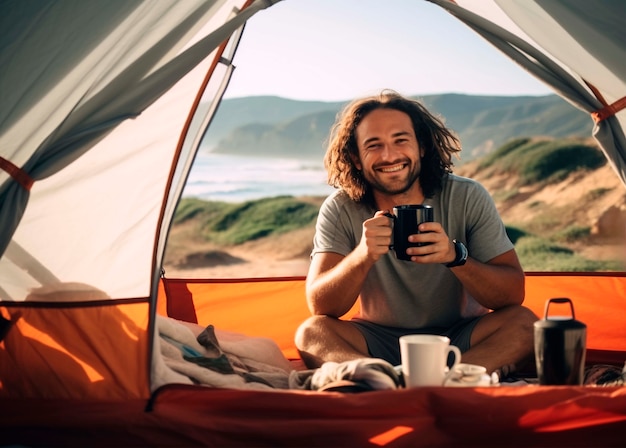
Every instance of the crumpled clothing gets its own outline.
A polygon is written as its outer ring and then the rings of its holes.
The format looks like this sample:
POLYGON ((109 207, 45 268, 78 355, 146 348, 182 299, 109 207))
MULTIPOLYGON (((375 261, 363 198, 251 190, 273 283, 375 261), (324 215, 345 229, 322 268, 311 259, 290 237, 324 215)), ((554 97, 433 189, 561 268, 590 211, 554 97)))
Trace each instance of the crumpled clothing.
POLYGON ((290 376, 290 388, 323 391, 357 392, 373 390, 388 390, 401 388, 401 378, 392 365, 384 360, 376 358, 360 358, 339 363, 335 362, 326 362, 320 368, 303 371, 293 371, 290 376))
POLYGON ((195 324, 187 323, 163 316, 157 316, 158 343, 160 356, 155 356, 153 364, 152 382, 151 386, 154 390, 166 384, 194 384, 221 388, 269 390, 286 386, 291 369, 290 363, 282 354, 278 346, 270 340, 222 332, 224 341, 218 341, 216 329, 211 325, 205 328, 195 324), (222 342, 230 348, 225 349, 222 342))
POLYGON ((626 386, 626 362, 621 370, 618 366, 603 364, 593 365, 586 368, 584 374, 584 378, 583 385, 590 386, 626 386))

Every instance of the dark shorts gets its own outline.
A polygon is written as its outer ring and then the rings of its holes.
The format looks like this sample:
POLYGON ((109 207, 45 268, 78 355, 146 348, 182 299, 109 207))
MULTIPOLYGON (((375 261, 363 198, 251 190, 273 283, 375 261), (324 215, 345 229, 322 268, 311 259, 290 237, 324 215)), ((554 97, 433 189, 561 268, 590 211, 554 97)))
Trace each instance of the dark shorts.
POLYGON ((370 357, 383 359, 395 366, 401 364, 399 342, 400 337, 407 334, 433 334, 447 336, 451 341, 451 345, 457 346, 462 353, 470 349, 470 339, 473 330, 481 316, 461 320, 453 326, 449 328, 431 327, 416 329, 411 329, 391 327, 376 324, 358 318, 354 318, 350 321, 363 335, 366 341, 370 357))

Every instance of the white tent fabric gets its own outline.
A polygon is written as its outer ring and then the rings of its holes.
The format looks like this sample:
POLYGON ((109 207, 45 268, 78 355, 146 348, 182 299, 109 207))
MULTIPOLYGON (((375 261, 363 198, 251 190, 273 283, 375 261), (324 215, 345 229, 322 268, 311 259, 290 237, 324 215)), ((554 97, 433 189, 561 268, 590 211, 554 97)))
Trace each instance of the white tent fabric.
MULTIPOLYGON (((66 0, 62 1, 12 0, 1 3, 0 84, 2 92, 0 118, 0 255, 0 295, 3 300, 26 300, 30 289, 42 287, 95 289, 101 292, 93 297, 128 298, 147 297, 156 284, 165 233, 176 199, 169 194, 181 190, 199 139, 190 134, 178 151, 178 144, 217 47, 242 26, 251 15, 275 2, 259 0, 237 15, 245 0, 134 0, 130 1, 66 0), (8 174, 16 167, 35 181, 30 192, 8 174)), ((222 77, 228 76, 230 60, 220 59, 222 77)), ((197 133, 212 107, 203 118, 196 118, 191 127, 197 133)), ((211 96, 219 99, 220 81, 211 96)))
MULTIPOLYGON (((607 0, 590 1, 586 0, 456 0, 429 0, 445 8, 535 76, 546 83, 570 103, 591 115, 611 104, 626 106, 626 29, 624 22, 626 15, 626 2, 607 0)), ((608 111, 606 118, 597 121, 592 133, 620 179, 626 186, 626 139, 623 132, 626 127, 626 109, 615 113, 608 111)))

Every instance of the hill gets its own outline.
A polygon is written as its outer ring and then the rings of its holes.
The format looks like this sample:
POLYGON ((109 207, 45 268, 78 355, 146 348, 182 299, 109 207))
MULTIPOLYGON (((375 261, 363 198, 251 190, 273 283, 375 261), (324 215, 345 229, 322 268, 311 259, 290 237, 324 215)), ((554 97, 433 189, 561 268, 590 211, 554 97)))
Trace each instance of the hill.
MULTIPOLYGON (((475 179, 482 183, 492 195, 526 271, 590 271, 623 270, 623 262, 626 258, 626 190, 595 144, 587 139, 555 139, 534 137, 514 140, 502 146, 490 156, 483 157, 454 170, 457 174, 475 179)), ((236 204, 184 199, 178 208, 165 255, 165 270, 171 276, 240 277, 289 276, 306 274, 313 237, 315 217, 323 198, 296 198, 284 196, 236 204)))
POLYGON ((204 146, 212 149, 219 141, 237 133, 238 128, 256 124, 261 125, 279 125, 293 121, 299 117, 320 112, 339 110, 342 102, 304 101, 292 100, 274 96, 253 96, 249 97, 226 99, 222 100, 205 138, 204 146))
POLYGON ((560 139, 532 138, 513 141, 499 149, 493 156, 480 159, 461 167, 456 174, 476 179, 484 185, 491 194, 514 243, 524 269, 528 271, 587 271, 624 270, 623 263, 626 259, 626 189, 591 139, 560 139))
MULTIPOLYGON (((219 108, 203 143, 204 150, 220 153, 279 157, 292 156, 296 152, 300 158, 321 160, 330 128, 337 114, 346 102, 320 102, 298 101, 275 97, 247 97, 224 100, 219 108)), ((588 115, 572 106, 557 95, 539 96, 484 96, 452 94, 417 96, 432 112, 440 115, 448 125, 460 136, 463 147, 463 164, 488 154, 511 139, 529 135, 539 135, 553 137, 583 137, 589 135, 593 124, 588 115)))

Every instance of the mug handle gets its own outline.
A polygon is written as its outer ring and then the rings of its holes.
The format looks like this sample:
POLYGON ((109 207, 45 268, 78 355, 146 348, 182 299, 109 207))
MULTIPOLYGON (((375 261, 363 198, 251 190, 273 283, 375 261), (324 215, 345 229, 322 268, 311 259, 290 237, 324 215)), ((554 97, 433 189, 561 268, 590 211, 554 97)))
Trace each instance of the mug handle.
POLYGON ((453 345, 449 345, 447 351, 446 360, 450 353, 450 352, 454 353, 454 360, 452 366, 448 368, 448 372, 445 374, 444 379, 442 385, 445 385, 452 376, 455 375, 455 371, 454 367, 456 367, 461 361, 461 353, 458 347, 453 345))

